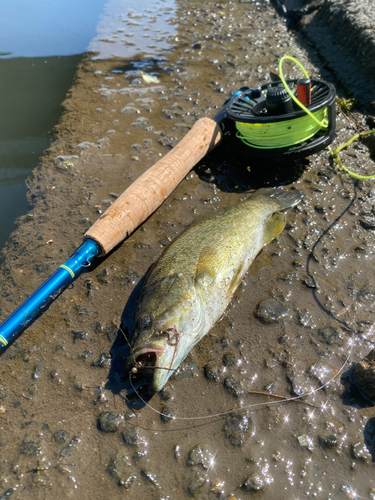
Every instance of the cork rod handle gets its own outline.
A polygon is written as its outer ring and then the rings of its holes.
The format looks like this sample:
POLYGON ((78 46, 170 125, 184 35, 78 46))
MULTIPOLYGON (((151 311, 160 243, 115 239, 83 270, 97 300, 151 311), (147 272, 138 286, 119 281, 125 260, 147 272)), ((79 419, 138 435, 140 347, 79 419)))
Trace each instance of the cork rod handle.
POLYGON ((222 135, 219 125, 213 120, 209 118, 201 118, 174 148, 131 184, 107 210, 100 217, 86 233, 84 238, 91 238, 101 246, 103 256, 109 252, 118 244, 129 235, 159 207, 194 166, 212 149, 220 142, 222 135))

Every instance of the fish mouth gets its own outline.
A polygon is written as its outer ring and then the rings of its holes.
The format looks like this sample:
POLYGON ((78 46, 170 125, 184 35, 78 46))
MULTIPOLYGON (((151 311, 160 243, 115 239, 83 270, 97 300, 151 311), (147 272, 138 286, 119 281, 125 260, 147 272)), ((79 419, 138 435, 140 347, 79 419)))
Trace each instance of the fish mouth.
POLYGON ((152 376, 151 385, 152 392, 158 392, 162 389, 169 378, 176 370, 167 366, 172 364, 173 354, 169 350, 162 347, 150 346, 145 346, 145 347, 135 350, 127 360, 127 370, 137 377, 148 376, 152 376))
POLYGON ((142 374, 153 374, 156 366, 157 359, 157 355, 163 352, 163 349, 157 347, 149 346, 140 349, 132 353, 127 362, 127 368, 134 373, 138 373, 138 369, 142 374))

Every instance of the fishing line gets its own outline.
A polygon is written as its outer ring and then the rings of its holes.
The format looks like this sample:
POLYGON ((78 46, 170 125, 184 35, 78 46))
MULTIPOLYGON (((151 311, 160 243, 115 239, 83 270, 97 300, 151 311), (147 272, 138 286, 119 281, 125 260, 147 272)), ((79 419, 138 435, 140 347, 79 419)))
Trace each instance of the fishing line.
MULTIPOLYGON (((315 394, 329 385, 343 370, 346 365, 349 361, 354 343, 353 341, 348 355, 339 370, 333 375, 331 379, 322 385, 317 389, 311 391, 305 394, 298 396, 287 398, 283 400, 258 403, 242 406, 223 412, 218 413, 216 414, 191 417, 182 417, 172 416, 159 411, 144 400, 135 387, 131 379, 132 372, 129 372, 129 381, 135 393, 142 403, 156 413, 169 419, 174 420, 192 421, 193 420, 201 420, 225 416, 236 412, 260 407, 274 405, 289 402, 296 401, 309 396, 315 394)), ((322 404, 321 409, 323 410, 326 408, 322 404)))

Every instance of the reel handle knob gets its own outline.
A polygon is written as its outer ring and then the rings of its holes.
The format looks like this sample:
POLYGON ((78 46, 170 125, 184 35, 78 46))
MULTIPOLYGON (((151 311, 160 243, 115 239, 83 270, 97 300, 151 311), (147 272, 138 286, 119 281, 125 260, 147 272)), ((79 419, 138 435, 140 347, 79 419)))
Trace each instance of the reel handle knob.
POLYGON ((283 86, 273 87, 270 86, 267 88, 266 105, 268 115, 273 116, 281 115, 291 113, 293 112, 293 102, 290 96, 287 91, 283 86))

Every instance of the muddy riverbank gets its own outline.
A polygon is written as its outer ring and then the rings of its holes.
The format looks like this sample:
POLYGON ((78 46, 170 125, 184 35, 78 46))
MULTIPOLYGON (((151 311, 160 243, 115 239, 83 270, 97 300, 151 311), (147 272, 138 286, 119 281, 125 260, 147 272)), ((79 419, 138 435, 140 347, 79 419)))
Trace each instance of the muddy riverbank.
MULTIPOLYGON (((375 415, 373 407, 351 382, 351 365, 368 354, 374 344, 374 241, 373 184, 369 181, 356 181, 333 166, 327 151, 295 164, 269 166, 251 157, 242 156, 226 140, 190 173, 154 215, 113 252, 74 282, 0 357, 1 386, 0 441, 1 493, 16 499, 129 497, 147 499, 228 498, 245 499, 260 496, 264 499, 317 498, 374 498, 375 415), (137 403, 129 387, 123 359, 142 278, 165 246, 196 218, 233 205, 260 186, 281 184, 306 191, 305 199, 287 214, 287 229, 258 256, 223 319, 202 340, 163 391, 148 402, 155 410, 137 403), (263 391, 286 396, 305 396, 301 402, 285 403, 248 391, 263 391), (243 410, 209 418, 197 418, 220 414, 242 406, 243 410)), ((269 80, 285 52, 298 58, 310 74, 333 82, 341 96, 348 96, 323 61, 284 22, 268 3, 240 3, 180 2, 169 20, 174 35, 154 33, 168 42, 169 49, 139 53, 132 58, 101 59, 90 53, 78 68, 75 82, 63 104, 64 114, 55 129, 55 140, 28 182, 31 210, 17 220, 17 226, 2 254, 0 308, 2 320, 65 260, 81 243, 84 232, 132 181, 177 143, 200 116, 213 116, 233 90, 269 80), (141 72, 155 78, 148 84, 141 72)), ((352 112, 349 118, 338 109, 336 146, 367 126, 372 121, 366 109, 352 112)), ((372 139, 354 144, 343 158, 347 166, 367 174, 374 172, 372 139)), ((299 68, 287 64, 287 77, 299 76, 299 68)), ((140 23, 142 18, 129 15, 123 23, 140 23)))

